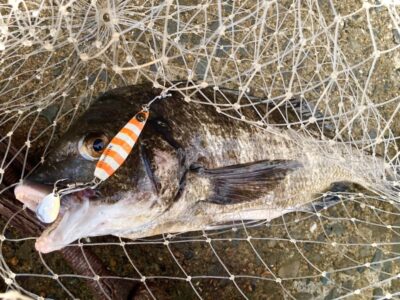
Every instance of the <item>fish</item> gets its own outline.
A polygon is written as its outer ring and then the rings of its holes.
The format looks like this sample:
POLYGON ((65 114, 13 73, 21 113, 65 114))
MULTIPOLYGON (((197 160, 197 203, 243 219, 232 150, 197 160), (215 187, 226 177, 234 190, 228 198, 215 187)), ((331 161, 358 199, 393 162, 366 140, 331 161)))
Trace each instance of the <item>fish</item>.
MULTIPOLYGON (((55 222, 49 225, 37 239, 35 245, 37 252, 46 253, 58 250, 83 237, 107 235, 136 239, 166 234, 215 229, 244 220, 272 220, 290 212, 302 210, 330 188, 334 183, 351 182, 371 189, 386 177, 384 161, 346 144, 327 138, 321 138, 321 132, 326 136, 333 133, 333 127, 315 108, 298 98, 279 103, 256 97, 246 99, 258 103, 256 111, 250 104, 232 108, 238 97, 237 91, 211 87, 196 88, 189 83, 182 83, 168 90, 169 96, 156 101, 151 105, 147 122, 130 154, 114 173, 94 189, 89 188, 63 196, 60 205, 60 212, 55 222), (297 127, 287 128, 279 125, 286 124, 289 117, 297 127), (310 134, 305 134, 301 129, 302 124, 308 126, 310 134), (269 126, 255 122, 260 116, 269 126)), ((149 83, 113 89, 98 97, 82 115, 78 118, 58 141, 41 166, 19 184, 14 191, 16 198, 34 212, 42 199, 53 189, 55 183, 91 182, 98 161, 108 144, 125 124, 150 101, 165 92, 149 83)))

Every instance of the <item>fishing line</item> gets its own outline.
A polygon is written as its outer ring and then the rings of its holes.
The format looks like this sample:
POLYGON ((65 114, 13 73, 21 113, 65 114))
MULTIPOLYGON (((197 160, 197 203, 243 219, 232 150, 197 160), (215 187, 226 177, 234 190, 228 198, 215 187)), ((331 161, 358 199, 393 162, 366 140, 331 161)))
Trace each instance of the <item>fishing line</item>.
POLYGON ((173 96, 168 91, 171 87, 154 98, 146 104, 142 106, 142 110, 135 114, 129 121, 112 139, 103 152, 96 165, 94 173, 94 178, 88 182, 78 182, 66 185, 66 187, 60 189, 56 186, 61 182, 68 179, 60 179, 55 182, 53 187, 53 191, 42 199, 38 205, 36 210, 36 214, 39 220, 45 223, 51 223, 55 221, 59 215, 61 204, 61 197, 73 193, 87 189, 95 189, 103 182, 113 175, 118 168, 123 164, 135 145, 150 115, 150 108, 153 103, 158 100, 173 96))

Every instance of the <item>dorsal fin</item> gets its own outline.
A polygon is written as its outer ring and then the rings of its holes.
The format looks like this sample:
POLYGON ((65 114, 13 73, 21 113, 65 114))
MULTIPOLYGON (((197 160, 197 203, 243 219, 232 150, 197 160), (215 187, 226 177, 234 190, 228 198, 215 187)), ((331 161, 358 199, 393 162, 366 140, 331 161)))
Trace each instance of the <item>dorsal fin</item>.
POLYGON ((318 136, 323 135, 329 138, 333 138, 335 134, 335 127, 331 120, 327 119, 322 112, 318 109, 311 103, 304 99, 300 98, 292 98, 285 102, 285 112, 290 122, 295 123, 302 123, 306 125, 310 129, 314 131, 318 136), (308 123, 311 118, 315 119, 312 123, 308 123))

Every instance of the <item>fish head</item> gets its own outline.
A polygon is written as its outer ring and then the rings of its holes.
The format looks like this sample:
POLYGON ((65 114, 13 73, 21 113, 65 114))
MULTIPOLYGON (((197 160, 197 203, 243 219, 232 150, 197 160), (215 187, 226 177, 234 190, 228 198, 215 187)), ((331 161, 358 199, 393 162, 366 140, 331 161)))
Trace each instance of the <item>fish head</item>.
MULTIPOLYGON (((114 174, 93 189, 88 188, 62 196, 60 213, 57 219, 41 234, 36 243, 36 249, 43 253, 57 250, 82 237, 105 235, 125 236, 133 232, 143 230, 154 225, 179 192, 181 171, 180 164, 182 154, 151 126, 154 120, 149 119, 131 153, 114 174)), ((97 162, 107 145, 118 132, 141 108, 141 102, 119 101, 113 97, 97 100, 65 133, 40 167, 15 189, 15 197, 35 212, 39 203, 54 187, 77 183, 90 183, 93 179, 97 162)), ((168 126, 161 123, 157 120, 159 126, 168 126)))

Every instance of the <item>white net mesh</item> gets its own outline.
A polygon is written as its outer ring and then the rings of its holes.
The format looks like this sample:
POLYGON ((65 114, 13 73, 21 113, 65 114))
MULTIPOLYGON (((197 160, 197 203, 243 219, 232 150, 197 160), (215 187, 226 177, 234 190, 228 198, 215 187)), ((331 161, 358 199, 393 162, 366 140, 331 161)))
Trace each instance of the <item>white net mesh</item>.
MULTIPOLYGON (((0 0, 0 141, 4 149, 0 157, 0 182, 4 180, 8 170, 18 161, 23 167, 17 177, 25 178, 30 167, 40 165, 56 140, 97 95, 111 88, 151 81, 156 87, 171 86, 177 81, 192 81, 190 90, 180 90, 187 95, 210 85, 223 96, 225 87, 237 91, 237 100, 227 96, 224 103, 213 98, 204 99, 205 104, 213 105, 224 115, 260 126, 287 127, 305 136, 313 136, 309 126, 317 126, 322 142, 336 141, 347 145, 349 153, 367 153, 378 158, 382 157, 393 176, 374 193, 358 190, 318 195, 320 199, 336 197, 338 205, 320 210, 290 213, 270 222, 244 221, 222 230, 175 234, 138 240, 101 237, 80 240, 70 246, 85 254, 88 249, 97 254, 112 273, 111 279, 138 283, 150 297, 162 299, 213 298, 294 299, 372 299, 393 298, 400 294, 400 242, 398 196, 395 188, 398 183, 400 122, 400 3, 396 0, 364 1, 257 1, 212 1, 180 0, 156 1, 97 0, 48 1, 0 0), (281 106, 295 96, 313 105, 313 116, 270 126, 264 107, 269 101, 281 106), (246 107, 257 112, 258 119, 246 119, 241 112, 246 107), (333 134, 328 137, 324 121, 333 124, 333 134), (386 183, 395 187, 391 191, 386 183)), ((23 233, 10 225, 14 217, 3 218, 3 233, 1 237, 1 262, 2 290, 17 290, 32 297, 71 298, 91 298, 93 292, 81 283, 96 283, 104 298, 111 297, 103 283, 107 276, 98 275, 88 259, 89 275, 70 269, 58 252, 40 256, 33 247, 36 236, 32 233, 23 233)), ((2 184, 2 200, 16 184, 2 184)), ((22 206, 16 214, 27 216, 22 206)))

